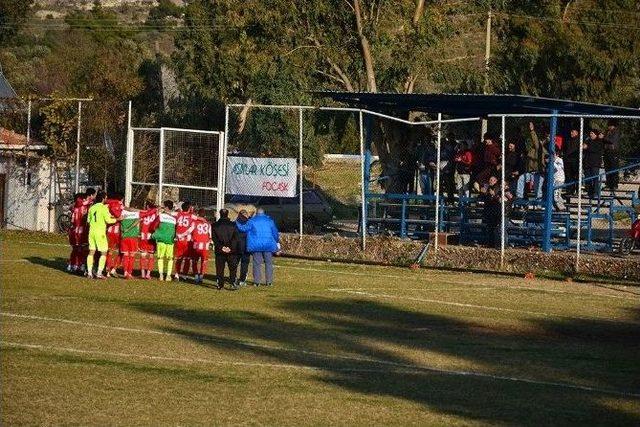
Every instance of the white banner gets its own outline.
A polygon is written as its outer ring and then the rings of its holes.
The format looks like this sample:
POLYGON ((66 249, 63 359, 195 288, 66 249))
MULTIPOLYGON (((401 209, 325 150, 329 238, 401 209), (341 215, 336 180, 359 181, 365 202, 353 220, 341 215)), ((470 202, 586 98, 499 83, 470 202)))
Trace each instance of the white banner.
POLYGON ((228 156, 226 172, 226 193, 236 195, 268 196, 281 197, 296 197, 297 167, 296 158, 261 158, 228 156))

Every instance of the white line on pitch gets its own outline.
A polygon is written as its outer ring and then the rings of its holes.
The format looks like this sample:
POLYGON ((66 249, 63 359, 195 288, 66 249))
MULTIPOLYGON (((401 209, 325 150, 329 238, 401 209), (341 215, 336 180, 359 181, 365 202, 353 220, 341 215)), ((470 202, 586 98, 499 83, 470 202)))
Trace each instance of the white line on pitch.
POLYGON ((622 323, 640 325, 640 322, 621 320, 616 320, 601 318, 593 318, 577 316, 571 316, 559 315, 542 312, 533 311, 481 305, 440 300, 414 297, 372 293, 360 291, 349 291, 337 289, 337 290, 327 289, 333 292, 340 292, 372 298, 387 299, 394 299, 429 303, 467 308, 481 309, 483 310, 507 312, 523 314, 529 314, 538 316, 549 317, 598 321, 617 324, 622 323))
POLYGON ((316 366, 285 364, 275 363, 245 362, 199 358, 175 357, 133 353, 111 352, 96 350, 86 350, 68 347, 59 347, 36 344, 0 341, 0 345, 44 351, 62 352, 126 358, 133 358, 158 361, 164 361, 238 366, 296 370, 303 370, 324 372, 387 373, 418 375, 431 375, 436 374, 454 376, 473 377, 493 380, 513 382, 570 389, 629 397, 640 397, 639 394, 567 383, 561 383, 546 381, 541 381, 523 378, 503 376, 471 371, 458 371, 408 365, 396 368, 363 368, 353 367, 339 368, 332 366, 316 366))

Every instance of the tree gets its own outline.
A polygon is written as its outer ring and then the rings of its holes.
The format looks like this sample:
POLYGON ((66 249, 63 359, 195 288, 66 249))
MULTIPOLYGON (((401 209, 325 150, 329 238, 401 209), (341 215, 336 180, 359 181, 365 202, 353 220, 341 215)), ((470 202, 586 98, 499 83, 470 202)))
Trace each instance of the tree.
POLYGON ((30 16, 31 7, 33 4, 33 0, 0 0, 0 45, 5 45, 18 34, 21 28, 26 22, 30 16))

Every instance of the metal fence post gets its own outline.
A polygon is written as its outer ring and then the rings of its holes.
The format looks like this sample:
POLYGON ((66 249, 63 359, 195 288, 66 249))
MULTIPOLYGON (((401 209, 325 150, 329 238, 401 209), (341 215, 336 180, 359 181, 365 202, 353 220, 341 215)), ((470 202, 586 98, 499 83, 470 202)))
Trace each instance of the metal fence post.
POLYGON ((442 121, 442 113, 438 113, 438 122, 436 156, 436 177, 435 200, 435 214, 434 237, 434 251, 437 261, 437 256, 439 245, 439 231, 440 217, 439 213, 440 203, 440 173, 441 151, 442 121))
POLYGON ((125 205, 129 206, 131 202, 132 196, 133 167, 133 146, 134 142, 132 125, 132 103, 130 100, 128 103, 128 116, 127 129, 126 152, 125 185, 125 205))
POLYGON ((505 247, 505 233, 506 226, 505 210, 505 192, 506 188, 505 163, 505 148, 507 144, 506 139, 506 118, 503 114, 501 118, 501 138, 502 142, 501 151, 501 225, 500 258, 500 270, 504 269, 505 247))
POLYGON ((578 180, 578 188, 577 192, 578 196, 577 229, 576 257, 575 266, 575 271, 579 272, 581 241, 581 233, 582 211, 582 182, 584 178, 583 167, 583 153, 582 146, 584 139, 584 119, 580 117, 579 155, 578 170, 579 177, 578 180))
POLYGON ((360 211, 361 219, 361 247, 363 251, 366 249, 366 189, 365 185, 369 182, 366 177, 365 168, 364 143, 363 122, 363 113, 361 109, 359 112, 359 128, 361 171, 361 213, 360 211))
POLYGON ((552 248, 551 239, 552 217, 553 209, 554 183, 554 176, 555 170, 554 166, 555 152, 555 137, 557 129, 557 110, 553 110, 553 114, 551 118, 550 129, 550 135, 549 140, 547 169, 545 186, 546 188, 544 217, 544 230, 542 248, 544 252, 551 252, 552 248))
MULTIPOLYGON (((80 146, 81 124, 82 101, 78 101, 78 120, 77 124, 76 147, 75 172, 75 179, 74 192, 77 193, 79 192, 79 188, 80 170, 79 172, 80 164, 80 146)), ((106 191, 106 187, 104 190, 106 191)))
POLYGON ((299 234, 300 240, 302 240, 303 234, 303 110, 301 107, 299 110, 299 234))
POLYGON ((159 178, 157 200, 158 205, 161 205, 162 201, 163 188, 164 176, 164 160, 165 138, 165 129, 161 127, 160 132, 160 143, 159 166, 159 178))

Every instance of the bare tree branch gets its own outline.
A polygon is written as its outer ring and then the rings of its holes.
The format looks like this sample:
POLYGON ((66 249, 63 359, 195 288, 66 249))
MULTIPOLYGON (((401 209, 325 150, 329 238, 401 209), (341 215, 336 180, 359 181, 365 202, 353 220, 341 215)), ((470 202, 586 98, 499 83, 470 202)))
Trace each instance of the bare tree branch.
POLYGON ((367 78, 367 89, 371 92, 377 92, 377 87, 372 55, 370 45, 368 40, 364 33, 363 22, 360 4, 360 0, 353 0, 353 6, 356 23, 356 28, 360 39, 364 64, 367 78))
POLYGON ((249 98, 243 107, 239 115, 238 122, 238 133, 241 134, 244 130, 249 111, 252 104, 252 100, 250 99, 249 98))
MULTIPOLYGON (((339 78, 345 87, 347 91, 351 92, 355 91, 351 81, 346 73, 342 70, 340 66, 336 63, 326 54, 324 58, 331 68, 339 77, 339 78)), ((322 46, 318 40, 314 37, 310 36, 309 39, 313 41, 315 45, 318 49, 322 49, 322 46)))

